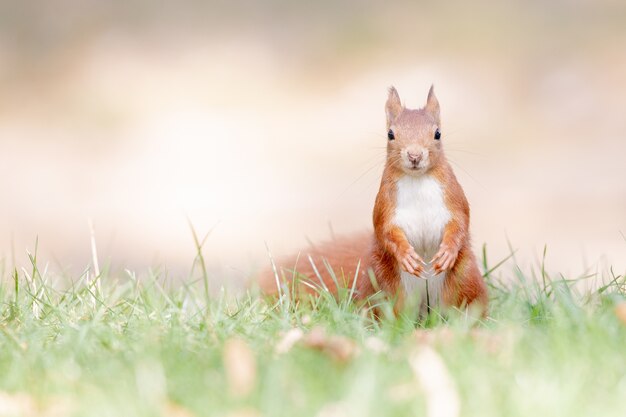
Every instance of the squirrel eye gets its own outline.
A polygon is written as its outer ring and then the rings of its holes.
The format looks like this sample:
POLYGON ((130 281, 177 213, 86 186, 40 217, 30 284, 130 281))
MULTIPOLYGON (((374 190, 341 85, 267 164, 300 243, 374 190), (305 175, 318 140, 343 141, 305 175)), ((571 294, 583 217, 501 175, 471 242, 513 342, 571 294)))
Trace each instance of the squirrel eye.
POLYGON ((441 136, 440 130, 438 129, 437 128, 434 135, 434 139, 436 140, 440 140, 441 136))
POLYGON ((388 132, 388 139, 390 140, 394 140, 395 138, 394 132, 390 129, 388 132))

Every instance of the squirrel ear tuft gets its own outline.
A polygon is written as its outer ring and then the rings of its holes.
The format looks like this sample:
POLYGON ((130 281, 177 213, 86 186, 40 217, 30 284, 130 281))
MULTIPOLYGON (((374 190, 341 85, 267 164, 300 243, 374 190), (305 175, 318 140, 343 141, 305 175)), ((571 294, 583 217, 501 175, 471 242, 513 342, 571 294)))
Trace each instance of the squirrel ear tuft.
POLYGON ((402 111, 403 107, 401 103, 399 95, 396 89, 393 86, 389 88, 387 101, 385 106, 385 110, 387 119, 387 126, 388 128, 399 115, 402 111))
POLYGON ((434 85, 431 85, 429 91, 425 108, 426 112, 429 113, 439 124, 440 118, 440 108, 438 100, 434 92, 434 85))

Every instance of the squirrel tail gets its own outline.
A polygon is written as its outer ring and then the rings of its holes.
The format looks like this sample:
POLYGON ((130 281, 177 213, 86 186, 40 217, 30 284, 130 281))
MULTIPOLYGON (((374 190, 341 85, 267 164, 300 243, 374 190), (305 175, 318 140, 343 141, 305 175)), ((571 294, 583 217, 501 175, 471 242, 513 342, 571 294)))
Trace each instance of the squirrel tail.
POLYGON ((281 291, 285 288, 298 294, 304 293, 313 294, 320 291, 326 290, 336 295, 339 288, 350 288, 354 285, 359 287, 355 280, 369 279, 368 271, 371 267, 371 250, 374 238, 370 232, 334 239, 307 248, 292 256, 280 259, 267 260, 272 264, 260 274, 258 284, 264 294, 273 295, 280 293, 276 283, 280 283, 281 291))

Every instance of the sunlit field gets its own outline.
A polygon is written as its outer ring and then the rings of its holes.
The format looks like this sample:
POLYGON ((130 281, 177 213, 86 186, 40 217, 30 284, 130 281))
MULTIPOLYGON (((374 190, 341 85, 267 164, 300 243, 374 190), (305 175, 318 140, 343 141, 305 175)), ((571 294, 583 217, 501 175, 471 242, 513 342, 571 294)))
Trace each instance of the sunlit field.
POLYGON ((518 267, 512 258, 482 265, 490 289, 491 303, 488 318, 476 319, 465 311, 434 312, 420 320, 410 308, 397 317, 392 314, 392 302, 375 296, 370 302, 383 312, 378 320, 354 303, 349 287, 336 299, 320 288, 315 298, 295 300, 287 290, 278 299, 264 299, 253 291, 235 296, 223 290, 213 295, 207 292, 209 276, 204 271, 200 254, 195 265, 203 278, 175 286, 157 270, 113 276, 103 271, 96 277, 93 267, 74 279, 69 287, 61 286, 31 254, 32 264, 11 273, 12 279, 1 286, 0 369, 0 416, 405 416, 623 416, 626 412, 626 361, 623 354, 626 343, 626 277, 610 273, 585 277, 547 276, 543 268, 525 270, 518 267))

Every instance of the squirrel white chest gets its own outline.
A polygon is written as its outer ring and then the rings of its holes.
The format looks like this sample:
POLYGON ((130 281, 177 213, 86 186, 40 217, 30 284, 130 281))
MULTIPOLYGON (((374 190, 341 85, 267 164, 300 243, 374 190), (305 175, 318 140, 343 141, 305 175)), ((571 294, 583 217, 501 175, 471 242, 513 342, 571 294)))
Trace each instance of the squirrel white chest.
POLYGON ((417 177, 405 176, 397 181, 397 198, 394 216, 394 223, 403 230, 407 238, 418 254, 423 257, 426 262, 436 253, 442 240, 444 228, 451 218, 450 212, 445 204, 442 186, 435 178, 429 175, 425 175, 417 177))
MULTIPOLYGON (((402 229, 409 242, 425 262, 429 263, 438 250, 442 239, 445 227, 452 217, 445 203, 442 186, 436 179, 428 175, 417 177, 403 176, 397 183, 397 199, 393 222, 402 229)), ((421 299, 420 308, 425 314, 428 299, 432 307, 441 303, 441 293, 446 273, 435 274, 429 264, 420 278, 416 277, 404 271, 401 272, 401 280, 402 286, 407 296, 419 295, 421 299), (429 284, 425 284, 427 279, 429 284)))

